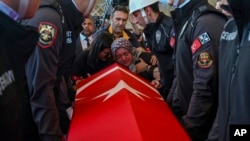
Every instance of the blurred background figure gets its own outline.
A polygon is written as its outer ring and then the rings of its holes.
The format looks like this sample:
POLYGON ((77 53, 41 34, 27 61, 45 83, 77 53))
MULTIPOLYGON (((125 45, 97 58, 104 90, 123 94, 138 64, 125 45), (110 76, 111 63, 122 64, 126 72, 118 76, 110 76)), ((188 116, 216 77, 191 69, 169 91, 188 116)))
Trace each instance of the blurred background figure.
POLYGON ((76 54, 80 54, 83 50, 89 48, 91 43, 92 43, 93 39, 93 35, 95 31, 95 24, 94 24, 95 22, 92 16, 87 16, 89 17, 84 17, 83 23, 81 25, 83 30, 81 32, 77 40, 76 41, 76 54))
POLYGON ((40 0, 1 0, 0 3, 0 140, 2 141, 6 140, 13 141, 26 141, 28 140, 24 137, 28 134, 27 130, 31 130, 27 126, 31 121, 26 118, 27 114, 29 108, 27 103, 28 99, 28 92, 25 77, 25 64, 35 47, 37 43, 39 35, 36 28, 28 26, 24 26, 19 24, 19 20, 33 17, 35 13, 39 6, 40 0))

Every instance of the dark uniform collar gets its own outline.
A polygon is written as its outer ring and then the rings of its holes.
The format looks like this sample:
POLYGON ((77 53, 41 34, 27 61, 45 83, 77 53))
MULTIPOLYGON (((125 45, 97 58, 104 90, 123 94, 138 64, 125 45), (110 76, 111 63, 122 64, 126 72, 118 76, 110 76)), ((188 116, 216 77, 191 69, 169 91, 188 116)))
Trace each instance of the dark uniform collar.
POLYGON ((176 8, 175 10, 170 12, 173 20, 174 22, 174 24, 176 24, 180 25, 187 20, 194 10, 203 5, 208 4, 207 0, 191 0, 191 1, 181 8, 176 8))
POLYGON ((144 32, 151 34, 150 33, 152 29, 154 29, 155 26, 160 26, 157 24, 161 23, 161 22, 164 18, 164 16, 167 16, 162 12, 160 12, 157 18, 155 23, 151 23, 147 24, 144 30, 144 32))

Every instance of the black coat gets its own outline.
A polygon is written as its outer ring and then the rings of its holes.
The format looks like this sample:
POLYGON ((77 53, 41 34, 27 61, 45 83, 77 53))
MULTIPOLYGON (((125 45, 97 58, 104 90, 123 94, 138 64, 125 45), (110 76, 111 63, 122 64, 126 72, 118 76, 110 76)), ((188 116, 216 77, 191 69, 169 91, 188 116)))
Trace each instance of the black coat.
POLYGON ((26 21, 27 24, 38 28, 40 35, 38 43, 34 51, 28 61, 26 67, 26 72, 28 85, 30 92, 30 103, 32 110, 34 120, 38 128, 38 131, 42 140, 53 140, 60 139, 62 135, 67 133, 70 120, 65 110, 71 106, 71 102, 68 96, 68 90, 70 71, 75 55, 75 43, 80 31, 78 30, 81 24, 83 18, 81 13, 79 12, 71 1, 59 0, 42 0, 39 8, 33 18, 26 21))
POLYGON ((210 6, 206 0, 192 0, 181 8, 178 8, 171 13, 174 21, 174 26, 176 39, 175 56, 176 85, 171 108, 187 132, 193 140, 202 140, 206 139, 215 117, 217 110, 218 82, 218 50, 221 32, 226 21, 226 18, 219 13, 211 6, 210 6))
POLYGON ((242 1, 244 0, 236 1, 228 0, 233 12, 234 19, 229 20, 225 27, 221 37, 220 51, 219 74, 220 72, 219 81, 220 79, 219 88, 219 106, 217 116, 217 120, 215 124, 214 122, 214 127, 211 131, 210 137, 209 135, 209 140, 213 140, 215 141, 219 140, 228 141, 234 139, 230 139, 230 134, 232 137, 232 133, 230 133, 230 125, 250 125, 250 109, 249 111, 250 103, 249 101, 250 97, 250 86, 249 88, 250 77, 249 73, 250 69, 249 63, 250 43, 250 36, 249 32, 250 28, 250 18, 249 14, 250 10, 250 1, 242 1))
POLYGON ((0 132, 0 140, 17 140, 22 141, 24 133, 26 130, 24 127, 25 122, 24 117, 26 114, 27 109, 26 105, 28 94, 25 77, 25 64, 35 47, 39 36, 36 29, 29 27, 22 26, 18 23, 7 16, 0 11, 0 72, 0 132))

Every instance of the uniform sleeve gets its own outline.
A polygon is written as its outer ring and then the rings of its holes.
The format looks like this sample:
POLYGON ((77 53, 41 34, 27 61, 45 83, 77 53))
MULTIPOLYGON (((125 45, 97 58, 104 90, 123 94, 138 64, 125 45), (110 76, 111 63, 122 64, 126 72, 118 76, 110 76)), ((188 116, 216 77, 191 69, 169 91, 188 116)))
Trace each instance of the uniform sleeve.
POLYGON ((43 8, 38 11, 33 19, 29 20, 27 24, 33 26, 37 27, 40 34, 39 40, 37 45, 33 53, 29 59, 26 65, 26 70, 27 80, 30 92, 30 102, 33 116, 39 132, 41 138, 47 140, 56 139, 63 135, 59 125, 59 115, 56 104, 55 95, 56 95, 54 90, 56 86, 57 71, 59 64, 59 56, 60 50, 62 46, 62 30, 60 17, 57 12, 49 8, 43 8))
POLYGON ((197 23, 194 27, 192 39, 193 42, 191 48, 192 52, 193 68, 193 74, 194 78, 193 85, 193 91, 187 113, 186 115, 182 117, 182 123, 184 127, 189 134, 193 139, 204 140, 202 137, 207 136, 203 134, 205 134, 209 131, 215 115, 217 106, 218 82, 217 74, 218 68, 218 49, 220 37, 225 21, 225 20, 218 17, 214 15, 209 14, 203 16, 198 19, 197 23), (216 27, 214 23, 215 23, 216 21, 216 27))

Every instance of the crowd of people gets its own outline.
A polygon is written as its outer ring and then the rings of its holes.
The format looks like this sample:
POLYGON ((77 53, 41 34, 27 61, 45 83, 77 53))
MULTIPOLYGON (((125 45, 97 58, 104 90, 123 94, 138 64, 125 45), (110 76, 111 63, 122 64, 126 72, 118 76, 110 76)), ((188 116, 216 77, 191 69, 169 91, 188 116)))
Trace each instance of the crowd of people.
POLYGON ((216 5, 212 6, 207 0, 168 0, 168 4, 171 8, 170 17, 159 10, 159 0, 129 0, 129 6, 115 5, 110 15, 110 23, 96 32, 93 18, 90 14, 95 4, 96 0, 0 0, 0 6, 0 114, 0 140, 23 141, 60 141, 65 140, 69 128, 76 89, 75 85, 81 81, 114 63, 117 63, 152 84, 159 92, 170 108, 179 122, 193 141, 230 141, 230 125, 250 125, 249 96, 249 88, 247 84, 250 79, 248 62, 250 17, 250 0, 216 0, 216 5), (127 21, 132 23, 132 30, 126 29, 127 21))

